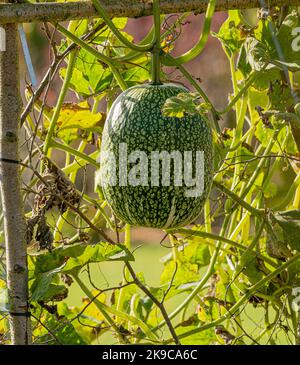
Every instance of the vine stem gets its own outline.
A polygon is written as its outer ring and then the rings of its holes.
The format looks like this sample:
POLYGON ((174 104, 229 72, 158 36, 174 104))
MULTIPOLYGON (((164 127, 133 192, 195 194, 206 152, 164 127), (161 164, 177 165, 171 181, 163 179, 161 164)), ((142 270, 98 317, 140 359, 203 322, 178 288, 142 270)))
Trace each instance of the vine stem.
MULTIPOLYGON (((228 113, 232 108, 241 98, 248 90, 251 85, 252 85, 254 81, 260 77, 260 73, 257 73, 255 70, 254 72, 250 74, 247 80, 245 80, 245 83, 243 87, 238 91, 236 89, 236 94, 226 107, 222 110, 221 110, 217 112, 221 115, 222 114, 228 113)), ((262 69, 262 71, 266 69, 267 63, 262 69)))
POLYGON ((109 67, 115 78, 118 84, 123 91, 127 89, 128 88, 126 83, 121 76, 121 75, 113 60, 106 56, 87 44, 81 39, 77 37, 59 24, 57 24, 56 28, 57 26, 58 31, 65 35, 68 38, 85 50, 90 53, 102 62, 109 66, 109 67))
POLYGON ((169 54, 164 54, 162 61, 165 65, 165 60, 169 63, 170 63, 179 70, 182 74, 190 83, 200 95, 203 99, 211 108, 212 114, 213 116, 214 126, 218 134, 219 132, 220 134, 220 128, 218 123, 219 117, 218 112, 215 108, 213 104, 197 82, 194 79, 186 69, 186 68, 179 63, 176 59, 169 54))
POLYGON ((7 24, 3 26, 6 36, 6 51, 0 52, 0 155, 0 187, 1 191, 2 207, 4 215, 4 229, 6 253, 6 267, 8 299, 8 304, 7 309, 9 316, 10 336, 12 345, 23 345, 31 343, 31 339, 30 316, 28 304, 28 275, 27 256, 26 227, 23 210, 22 202, 19 161, 19 131, 21 110, 21 106, 19 74, 19 56, 17 24, 7 24))
MULTIPOLYGON (((172 232, 172 234, 180 234, 184 236, 193 236, 218 242, 218 241, 226 243, 241 250, 246 251, 248 246, 244 246, 244 245, 232 240, 233 239, 228 239, 225 237, 211 233, 210 233, 203 231, 199 231, 191 229, 183 228, 177 228, 179 229, 170 230, 167 232, 172 232)), ((268 257, 261 254, 262 253, 251 251, 256 254, 258 258, 259 258, 267 263, 271 266, 277 268, 277 265, 268 257)), ((227 252, 226 248, 223 252, 227 252)))
MULTIPOLYGON (((88 163, 86 159, 79 158, 77 159, 68 165, 62 168, 62 171, 67 175, 68 175, 73 172, 77 171, 87 165, 87 163, 88 163)), ((88 155, 86 155, 95 160, 98 156, 99 154, 99 151, 97 150, 88 155)))
MULTIPOLYGON (((125 247, 129 250, 131 249, 131 233, 130 226, 131 225, 127 224, 125 226, 125 238, 124 243, 125 247)), ((125 291, 125 287, 124 287, 120 289, 117 304, 117 310, 121 311, 122 310, 123 302, 125 291)), ((126 267, 124 271, 124 276, 123 280, 122 285, 125 285, 128 280, 128 270, 126 267)), ((121 319, 120 318, 116 318, 117 322, 120 323, 121 323, 121 319)))
POLYGON ((263 231, 264 226, 265 222, 262 222, 255 237, 247 248, 242 254, 237 265, 236 265, 234 277, 232 280, 232 282, 234 281, 247 265, 248 263, 247 261, 249 257, 249 255, 253 250, 258 243, 260 238, 263 231))
MULTIPOLYGON (((235 314, 240 307, 246 302, 248 298, 252 295, 260 288, 271 280, 284 270, 296 264, 300 258, 300 252, 288 261, 275 270, 270 273, 265 277, 249 288, 242 298, 238 300, 229 311, 218 319, 200 327, 190 331, 188 331, 178 336, 181 339, 203 331, 216 326, 221 323, 225 320, 228 319, 235 314)), ((169 340, 164 343, 169 343, 173 341, 169 340)))
POLYGON ((178 249, 178 245, 172 234, 168 234, 169 238, 172 248, 173 260, 176 265, 179 261, 180 263, 180 258, 178 249))
MULTIPOLYGON (((203 30, 199 39, 195 46, 191 49, 185 53, 180 56, 175 58, 177 63, 182 64, 184 64, 191 61, 200 55, 206 44, 210 33, 212 18, 215 10, 216 0, 209 0, 206 11, 204 24, 203 26, 203 30)), ((166 61, 166 65, 170 66, 173 64, 168 61, 166 61)))
MULTIPOLYGON (((244 190, 241 192, 240 199, 244 199, 249 192, 253 186, 258 176, 262 170, 264 166, 265 162, 264 159, 260 159, 262 160, 259 162, 257 167, 255 171, 247 183, 244 190)), ((269 142, 265 150, 265 155, 268 155, 271 151, 273 147, 278 135, 280 130, 276 129, 273 134, 269 141, 269 142)))
POLYGON ((135 273, 133 268, 132 267, 129 262, 126 262, 125 264, 133 279, 137 286, 150 298, 159 309, 164 319, 164 324, 166 323, 172 336, 173 340, 175 344, 180 345, 180 342, 178 337, 171 322, 171 319, 166 310, 162 302, 159 301, 149 290, 138 278, 135 273))
POLYGON ((115 324, 113 320, 107 312, 101 302, 95 297, 81 280, 78 276, 74 275, 73 276, 74 280, 89 299, 90 301, 94 303, 102 315, 108 325, 112 327, 118 334, 120 341, 124 343, 123 338, 124 337, 120 334, 118 326, 115 324))
MULTIPOLYGON (((150 43, 142 45, 143 44, 137 45, 128 40, 117 28, 113 22, 110 18, 103 6, 100 4, 99 0, 92 0, 92 2, 97 11, 101 17, 113 33, 120 41, 122 43, 127 47, 135 51, 141 52, 145 52, 150 51, 153 46, 155 42, 155 33, 152 40, 150 43)), ((153 4, 156 1, 158 0, 153 0, 153 4)))
POLYGON ((185 68, 185 67, 178 63, 176 59, 169 54, 164 54, 163 61, 163 63, 165 63, 164 60, 165 59, 170 62, 173 66, 178 68, 178 69, 183 75, 191 84, 201 96, 204 100, 206 102, 211 106, 213 111, 218 112, 214 108, 212 103, 206 94, 199 85, 185 68))
POLYGON ((285 207, 289 205, 293 198, 296 190, 297 189, 299 188, 300 180, 300 171, 296 176, 288 191, 281 202, 273 209, 277 210, 281 210, 285 208, 285 207))
MULTIPOLYGON (((69 214, 69 210, 68 208, 65 212, 60 215, 55 226, 54 232, 53 234, 54 238, 54 242, 58 242, 62 234, 63 227, 67 220, 68 214, 69 214)), ((86 140, 82 140, 79 146, 74 155, 76 156, 76 152, 78 152, 83 155, 86 156, 83 152, 86 145, 86 140)), ((74 184, 76 179, 77 174, 77 170, 76 172, 70 174, 69 178, 72 183, 74 184)), ((68 151, 66 154, 66 161, 69 160, 71 153, 68 151)), ((52 143, 51 146, 53 147, 52 143)))
MULTIPOLYGON (((189 295, 169 316, 170 319, 174 318, 177 314, 178 314, 185 308, 189 305, 189 304, 200 291, 207 282, 213 273, 214 271, 214 267, 217 261, 218 257, 221 247, 221 241, 217 241, 215 250, 212 256, 208 267, 206 272, 202 278, 193 290, 189 295)), ((154 329, 157 330, 162 327, 165 323, 165 321, 163 321, 154 329)), ((224 221, 225 223, 228 221, 229 217, 230 216, 226 216, 224 221)), ((223 231, 221 229, 220 236, 222 237, 224 232, 224 228, 223 231)), ((209 236, 210 234, 203 232, 209 236)), ((225 224, 224 224, 225 227, 227 225, 225 224)))
POLYGON ((71 147, 70 146, 59 142, 55 140, 52 140, 49 147, 64 151, 74 156, 78 157, 83 160, 87 163, 98 168, 99 167, 99 163, 88 155, 82 152, 79 148, 77 149, 75 149, 71 147))
POLYGON ((74 66, 76 61, 78 50, 75 50, 71 52, 69 56, 69 60, 64 81, 59 95, 54 113, 51 119, 51 120, 43 149, 44 154, 49 157, 50 155, 50 148, 52 139, 59 116, 65 97, 68 90, 74 66))
POLYGON ((222 184, 216 181, 213 181, 213 185, 228 196, 229 197, 252 214, 260 219, 262 219, 263 218, 262 213, 263 212, 259 210, 254 207, 241 198, 236 194, 234 192, 227 188, 222 184))
MULTIPOLYGON (((58 241, 60 236, 67 217, 69 213, 69 209, 59 216, 59 217, 54 230, 54 242, 58 241)), ((66 150, 66 161, 70 162, 69 158, 71 154, 86 159, 87 155, 83 153, 87 144, 87 140, 83 139, 79 145, 77 150, 71 148, 71 150, 66 150)), ((95 99, 94 102, 93 106, 92 111, 93 114, 97 113, 98 108, 99 104, 99 99, 95 99)), ((74 184, 76 179, 77 173, 79 171, 76 171, 71 173, 69 177, 70 181, 74 184)), ((91 159, 91 163, 94 164, 98 169, 98 165, 95 160, 91 159)), ((61 145, 64 146, 70 147, 67 145, 61 145)))
POLYGON ((87 295, 89 299, 93 301, 108 323, 119 333, 121 333, 117 325, 111 318, 107 313, 111 313, 112 315, 120 317, 126 321, 130 321, 140 327, 143 331, 149 338, 150 340, 157 341, 157 337, 153 333, 149 327, 142 321, 135 317, 130 316, 125 313, 121 312, 114 308, 103 303, 97 299, 94 299, 94 297, 90 291, 78 276, 73 275, 74 279, 86 295, 87 295))
POLYGON ((295 196, 293 202, 293 207, 297 209, 298 208, 300 208, 300 185, 298 185, 298 188, 297 186, 295 196))
MULTIPOLYGON (((121 62, 125 62, 125 63, 130 61, 132 62, 142 56, 141 52, 130 50, 126 55, 122 56, 118 56, 111 58, 115 61, 121 62)), ((154 31, 154 25, 153 25, 146 36, 139 43, 139 45, 143 45, 149 43, 152 39, 153 41, 154 31)), ((166 31, 161 34, 161 40, 167 37, 168 35, 172 33, 172 28, 168 28, 166 31)), ((184 20, 187 15, 183 14, 179 17, 178 21, 184 20)), ((165 17, 165 16, 161 15, 160 18, 160 24, 162 23, 165 17)))
MULTIPOLYGON (((21 115, 21 126, 29 118, 29 114, 37 102, 39 98, 47 87, 47 86, 53 79, 56 74, 58 69, 60 65, 69 54, 73 50, 78 46, 74 43, 72 43, 61 53, 56 55, 47 71, 41 81, 39 85, 32 93, 28 102, 21 115)), ((89 32, 82 36, 82 40, 86 41, 90 39, 99 31, 105 26, 105 22, 97 22, 95 26, 89 32)), ((25 95, 26 97, 26 92, 25 95)))

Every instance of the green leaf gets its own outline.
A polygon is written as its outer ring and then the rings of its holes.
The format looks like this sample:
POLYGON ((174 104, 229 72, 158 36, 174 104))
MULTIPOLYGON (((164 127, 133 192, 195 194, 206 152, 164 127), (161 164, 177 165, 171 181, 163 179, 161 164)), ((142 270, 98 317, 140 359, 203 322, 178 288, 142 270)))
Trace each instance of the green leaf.
POLYGON ((85 246, 84 250, 79 256, 75 257, 71 257, 67 262, 63 269, 63 272, 68 273, 78 273, 83 266, 89 263, 92 263, 106 261, 134 261, 134 258, 130 251, 123 245, 113 245, 106 243, 101 242, 93 246, 85 246))
MULTIPOLYGON (((215 340, 216 342, 216 338, 213 327, 210 329, 204 331, 200 331, 188 336, 181 339, 180 341, 182 345, 211 345, 215 340)), ((179 335, 189 331, 195 330, 200 327, 200 322, 199 320, 199 324, 189 325, 185 326, 184 324, 180 326, 176 327, 176 331, 177 335, 179 335)))
POLYGON ((189 114, 193 115, 198 113, 202 114, 206 112, 209 108, 208 104, 203 103, 199 103, 200 98, 199 94, 195 93, 179 93, 177 96, 167 99, 162 109, 163 114, 168 117, 173 117, 182 118, 185 114, 189 114))
POLYGON ((132 86, 136 85, 138 83, 143 83, 150 80, 150 71, 149 62, 148 62, 142 67, 139 66, 131 67, 129 69, 122 73, 122 76, 127 83, 129 87, 132 86))
POLYGON ((245 262, 245 266, 243 271, 244 275, 248 278, 251 284, 255 284, 256 283, 263 278, 263 274, 259 269, 258 265, 258 261, 255 253, 253 252, 249 252, 247 257, 247 261, 245 262))
MULTIPOLYGON (((113 79, 113 75, 107 65, 102 64, 94 55, 81 48, 78 53, 75 64, 70 83, 70 87, 80 96, 86 98, 92 94, 98 94, 105 90, 109 86, 110 86, 113 79)), ((93 44, 95 44, 100 52, 104 52, 106 48, 102 47, 109 45, 109 40, 115 43, 115 39, 108 27, 103 27, 93 38, 93 44)), ((74 23, 77 28, 70 30, 77 36, 84 35, 86 23, 80 21, 79 25, 74 23)), ((112 20, 118 29, 123 29, 127 23, 127 18, 116 18, 112 20)), ((60 48, 61 51, 65 50, 67 44, 64 40, 60 48)), ((61 68, 60 73, 61 77, 65 77, 66 70, 61 68)))
POLYGON ((39 280, 46 280, 49 286, 51 282, 50 278, 56 273, 63 272, 77 273, 81 267, 89 263, 105 261, 134 261, 134 258, 130 251, 123 245, 112 245, 104 242, 100 242, 95 245, 84 245, 80 243, 68 246, 63 246, 55 249, 50 252, 37 253, 33 256, 31 256, 33 261, 31 265, 35 275, 44 274, 46 275, 41 275, 39 280))
MULTIPOLYGON (((192 264, 196 264, 199 268, 205 266, 207 266, 210 261, 210 254, 208 246, 205 244, 200 243, 202 239, 196 238, 193 240, 189 240, 188 244, 178 246, 178 250, 180 259, 183 260, 188 261, 192 264)), ((159 260, 165 264, 173 259, 173 254, 174 253, 170 252, 159 260)))
POLYGON ((34 253, 36 254, 30 256, 31 259, 29 267, 31 273, 32 272, 33 273, 33 277, 41 273, 45 273, 49 272, 58 268, 62 268, 65 261, 65 257, 59 254, 59 250, 54 250, 50 252, 42 252, 34 253))
POLYGON ((269 93, 270 105, 270 109, 276 110, 279 111, 285 111, 294 105, 294 99, 291 93, 290 89, 285 83, 280 80, 277 81, 272 83, 269 93))
POLYGON ((226 21, 221 26, 218 33, 211 33, 220 40, 226 53, 230 57, 238 51, 241 47, 245 39, 245 37, 239 26, 243 23, 238 10, 228 10, 228 17, 226 21))
POLYGON ((248 37, 246 40, 245 44, 245 48, 248 62, 253 70, 258 71, 262 71, 263 68, 268 61, 269 59, 268 51, 266 45, 259 41, 253 37, 248 37))
MULTIPOLYGON (((85 78, 83 72, 76 68, 75 67, 72 73, 72 77, 70 83, 70 88, 73 90, 80 96, 87 98, 93 91, 91 90, 89 81, 85 78)), ((66 75, 66 68, 60 68, 59 72, 60 76, 64 79, 66 75)))
POLYGON ((36 343, 49 343, 59 345, 57 344, 68 345, 87 345, 83 338, 78 334, 73 325, 70 321, 63 318, 58 319, 54 316, 50 315, 52 316, 48 316, 47 320, 42 322, 46 325, 47 331, 44 327, 38 326, 39 332, 35 330, 36 343), (51 334, 51 333, 55 334, 55 339, 51 334), (50 334, 48 328, 51 330, 50 334))
POLYGON ((236 64, 237 69, 239 69, 242 73, 244 77, 246 79, 252 70, 247 57, 247 53, 245 47, 245 45, 243 45, 240 49, 236 64))
POLYGON ((182 253, 182 254, 186 260, 187 262, 188 260, 191 264, 195 264, 199 267, 197 268, 203 267, 208 265, 210 261, 210 252, 208 246, 205 244, 193 243, 189 243, 184 249, 182 253))
MULTIPOLYGON (((80 321, 71 321, 74 328, 77 333, 84 341, 88 343, 92 343, 98 336, 110 330, 109 329, 106 324, 102 315, 97 308, 94 303, 90 304, 87 308, 86 305, 90 302, 84 297, 82 301, 82 306, 78 307, 70 307, 64 302, 59 302, 57 305, 57 311, 59 316, 63 316, 70 320, 74 318, 78 313, 85 309, 80 317, 80 321)), ((105 295, 101 294, 96 298, 102 302, 105 300, 105 295)))
POLYGON ((276 81, 281 79, 281 71, 276 67, 270 67, 263 71, 258 71, 257 77, 255 79, 252 85, 255 89, 263 91, 269 89, 271 84, 276 81))
MULTIPOLYGON (((105 113, 93 113, 90 111, 90 107, 86 101, 78 104, 68 103, 63 105, 58 119, 56 125, 56 135, 68 144, 74 140, 79 139, 84 139, 84 132, 87 139, 90 132, 101 132, 104 123, 105 117, 105 113)), ((47 128, 49 124, 45 123, 45 127, 47 128)))
POLYGON ((30 296, 30 300, 33 301, 44 300, 45 298, 49 298, 50 293, 52 290, 52 294, 53 293, 55 289, 52 288, 50 289, 51 284, 57 274, 62 271, 62 267, 58 267, 50 271, 37 274, 37 275, 30 288, 31 295, 30 296))
POLYGON ((254 34, 255 38, 265 44, 270 52, 274 49, 274 42, 273 37, 274 33, 272 29, 271 31, 272 25, 269 20, 265 19, 260 19, 254 31, 254 34))
MULTIPOLYGON (((70 84, 71 88, 78 94, 86 98, 87 97, 92 94, 99 93, 107 88, 111 84, 113 77, 111 72, 109 68, 105 65, 99 62, 95 56, 85 50, 81 48, 76 59, 75 65, 70 84)), ((65 71, 62 71, 61 76, 65 77, 65 71)))
POLYGON ((79 21, 70 22, 68 30, 78 37, 80 37, 84 35, 87 30, 89 22, 89 20, 87 19, 82 19, 79 21))
POLYGON ((287 244, 293 249, 300 251, 300 210, 289 210, 291 211, 286 211, 274 213, 274 219, 279 225, 282 229, 283 233, 283 241, 287 244))
POLYGON ((263 109, 267 108, 269 101, 268 93, 265 89, 264 91, 258 90, 254 87, 250 87, 248 91, 249 104, 250 112, 252 116, 251 120, 255 123, 259 121, 261 118, 258 112, 257 111, 257 107, 259 107, 263 109))
MULTIPOLYGON (((287 141, 285 151, 292 154, 296 154, 297 152, 297 148, 291 132, 290 127, 291 126, 287 125, 285 127, 281 129, 277 137, 278 143, 275 143, 272 148, 272 153, 282 153, 281 147, 283 142, 287 137, 287 141)), ((256 127, 255 134, 255 135, 264 147, 266 147, 269 141, 273 134, 273 129, 266 127, 262 121, 259 121, 256 127)))
POLYGON ((51 301, 54 302, 61 301, 67 298, 68 294, 68 289, 66 286, 62 285, 50 284, 47 291, 41 296, 38 299, 34 298, 34 300, 41 300, 46 303, 51 301))
POLYGON ((238 65, 245 76, 249 75, 250 71, 256 71, 257 74, 252 85, 255 89, 262 90, 269 88, 271 82, 273 82, 281 78, 280 74, 281 70, 277 68, 281 68, 284 66, 279 62, 275 65, 275 61, 271 60, 267 46, 263 43, 253 37, 248 37, 244 45, 245 53, 240 54, 241 58, 243 54, 244 59, 239 59, 238 65), (266 68, 264 70, 265 64, 268 64, 266 68))
POLYGON ((181 93, 176 96, 177 97, 172 97, 166 100, 162 110, 163 114, 168 117, 175 117, 180 118, 184 117, 185 113, 188 112, 192 114, 196 112, 195 106, 192 99, 189 95, 185 93, 181 93))
MULTIPOLYGON (((110 36, 105 40, 104 41, 106 45, 108 40, 111 47, 110 48, 111 52, 115 53, 114 54, 114 56, 119 57, 125 56, 128 51, 128 50, 120 40, 112 33, 110 33, 110 36)), ((133 42, 133 36, 123 31, 120 31, 120 32, 128 41, 133 42)))
MULTIPOLYGON (((296 37, 293 32, 294 29, 300 26, 300 18, 298 13, 296 10, 292 10, 286 17, 282 23, 278 32, 276 35, 276 39, 279 44, 282 54, 284 62, 291 62, 300 61, 300 51, 293 48, 293 41, 296 37)), ((279 59, 277 50, 278 46, 277 44, 277 48, 273 46, 273 51, 271 55, 272 58, 279 59)))
POLYGON ((179 293, 178 289, 180 285, 185 284, 190 282, 194 282, 199 280, 198 265, 187 262, 186 261, 182 262, 177 262, 177 268, 175 276, 174 275, 176 267, 176 264, 173 260, 166 263, 160 279, 161 280, 161 284, 165 284, 169 285, 173 278, 172 286, 168 294, 168 298, 169 298, 179 293))
MULTIPOLYGON (((115 294, 116 298, 116 304, 118 304, 118 309, 121 311, 129 314, 130 312, 130 303, 133 296, 138 293, 138 289, 137 286, 133 285, 129 285, 121 289, 122 290, 118 289, 115 294), (120 298, 120 294, 121 292, 121 296, 120 298)), ((139 280, 143 283, 145 283, 144 275, 141 272, 136 274, 139 280)))

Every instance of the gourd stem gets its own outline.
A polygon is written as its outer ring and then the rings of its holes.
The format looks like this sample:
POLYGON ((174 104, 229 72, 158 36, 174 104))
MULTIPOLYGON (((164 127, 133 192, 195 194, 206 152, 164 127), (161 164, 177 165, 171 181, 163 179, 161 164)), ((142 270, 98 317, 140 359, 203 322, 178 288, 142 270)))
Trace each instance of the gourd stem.
POLYGON ((151 55, 152 59, 152 77, 151 84, 154 85, 160 85, 162 84, 160 78, 160 64, 161 66, 160 59, 160 50, 154 49, 153 50, 151 55))
POLYGON ((160 39, 160 17, 159 0, 153 0, 153 6, 154 28, 154 44, 151 52, 152 60, 152 85, 160 85, 162 84, 160 78, 160 68, 161 64, 160 59, 161 48, 160 39))

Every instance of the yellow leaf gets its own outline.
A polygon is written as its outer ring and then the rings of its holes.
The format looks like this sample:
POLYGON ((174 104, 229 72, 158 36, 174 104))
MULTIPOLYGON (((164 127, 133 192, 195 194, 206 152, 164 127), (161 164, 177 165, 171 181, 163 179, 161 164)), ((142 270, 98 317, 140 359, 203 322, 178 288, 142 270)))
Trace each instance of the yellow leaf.
MULTIPOLYGON (((84 311, 83 315, 86 316, 91 317, 99 321, 105 320, 103 316, 97 307, 94 303, 91 303, 84 311)), ((90 299, 88 298, 83 298, 82 300, 83 304, 80 309, 80 311, 84 309, 90 302, 90 299)), ((106 298, 105 293, 101 293, 97 298, 97 300, 103 303, 104 303, 106 298)), ((92 292, 93 295, 95 296, 99 293, 96 291, 92 292)))
MULTIPOLYGON (((106 113, 92 113, 89 104, 85 101, 79 104, 69 103, 65 103, 62 107, 56 126, 56 132, 57 136, 69 144, 73 140, 84 137, 84 132, 91 132, 101 130, 104 124, 106 113)), ((44 126, 47 128, 47 125, 44 126)))

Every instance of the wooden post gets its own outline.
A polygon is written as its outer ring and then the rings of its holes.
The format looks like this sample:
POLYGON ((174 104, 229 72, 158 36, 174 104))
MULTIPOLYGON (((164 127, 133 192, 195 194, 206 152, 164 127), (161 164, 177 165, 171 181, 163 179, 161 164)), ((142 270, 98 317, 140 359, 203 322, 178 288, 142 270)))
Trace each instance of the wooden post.
POLYGON ((21 105, 19 79, 19 62, 18 39, 17 24, 6 24, 2 26, 1 35, 5 34, 5 50, 0 51, 0 187, 2 204, 2 208, 4 215, 4 230, 6 250, 6 262, 8 295, 9 301, 8 305, 11 341, 12 344, 26 344, 30 343, 30 321, 28 307, 28 276, 25 225, 22 204, 19 158, 19 129, 21 109, 21 105))

